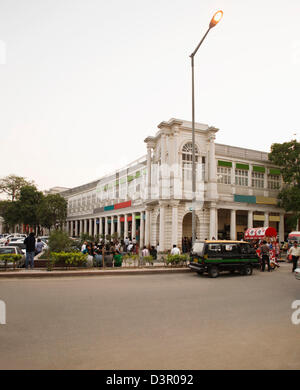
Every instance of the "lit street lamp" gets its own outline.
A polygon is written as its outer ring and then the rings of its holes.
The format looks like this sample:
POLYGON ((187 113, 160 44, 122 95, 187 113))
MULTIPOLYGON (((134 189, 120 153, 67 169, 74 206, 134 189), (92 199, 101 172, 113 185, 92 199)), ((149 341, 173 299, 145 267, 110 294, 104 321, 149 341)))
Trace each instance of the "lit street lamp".
POLYGON ((207 31, 198 45, 192 54, 190 55, 192 68, 192 186, 193 198, 192 202, 193 206, 192 211, 192 243, 194 244, 196 237, 196 216, 195 212, 196 198, 196 175, 195 152, 195 88, 194 65, 194 58, 200 47, 204 41, 210 30, 214 27, 219 23, 223 16, 223 11, 217 11, 214 15, 210 23, 209 27, 207 31))

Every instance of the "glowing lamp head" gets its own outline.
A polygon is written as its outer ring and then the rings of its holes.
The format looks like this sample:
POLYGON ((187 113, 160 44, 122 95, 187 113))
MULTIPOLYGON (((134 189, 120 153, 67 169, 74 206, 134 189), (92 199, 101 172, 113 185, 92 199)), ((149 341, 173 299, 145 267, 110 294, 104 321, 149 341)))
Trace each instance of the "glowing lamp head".
POLYGON ((210 28, 212 28, 216 26, 221 20, 223 16, 223 11, 219 10, 221 11, 216 12, 213 17, 210 23, 210 28))

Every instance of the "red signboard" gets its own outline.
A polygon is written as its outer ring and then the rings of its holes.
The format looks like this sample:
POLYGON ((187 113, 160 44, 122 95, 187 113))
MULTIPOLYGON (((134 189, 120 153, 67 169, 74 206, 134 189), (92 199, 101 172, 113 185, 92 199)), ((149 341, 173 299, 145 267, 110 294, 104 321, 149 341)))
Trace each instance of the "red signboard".
POLYGON ((115 210, 126 208, 131 207, 132 203, 131 201, 127 201, 129 202, 125 202, 118 204, 117 203, 114 207, 115 210))

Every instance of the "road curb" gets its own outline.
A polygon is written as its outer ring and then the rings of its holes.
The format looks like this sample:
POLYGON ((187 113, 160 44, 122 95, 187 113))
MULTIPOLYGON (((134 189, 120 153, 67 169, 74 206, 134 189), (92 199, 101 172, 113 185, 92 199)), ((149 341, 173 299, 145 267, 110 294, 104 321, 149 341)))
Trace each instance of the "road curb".
POLYGON ((8 271, 4 272, 0 272, 0 279, 19 279, 42 278, 47 278, 70 277, 80 277, 103 276, 119 276, 136 275, 159 274, 171 274, 184 273, 191 272, 189 268, 167 269, 162 268, 160 269, 148 269, 124 270, 84 271, 54 271, 28 272, 10 272, 8 271))

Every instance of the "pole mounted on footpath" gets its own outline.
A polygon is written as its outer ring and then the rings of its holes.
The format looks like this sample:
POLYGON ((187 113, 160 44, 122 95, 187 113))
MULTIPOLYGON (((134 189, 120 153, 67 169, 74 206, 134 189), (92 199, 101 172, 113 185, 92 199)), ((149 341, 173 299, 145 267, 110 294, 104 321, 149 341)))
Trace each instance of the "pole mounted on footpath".
POLYGON ((196 216, 195 212, 196 198, 196 172, 195 149, 195 85, 194 62, 194 58, 198 51, 211 29, 219 23, 223 16, 223 11, 220 10, 214 14, 207 31, 198 45, 194 51, 190 56, 191 60, 192 72, 192 190, 193 194, 192 205, 193 203, 192 212, 192 243, 194 244, 196 238, 196 216))

